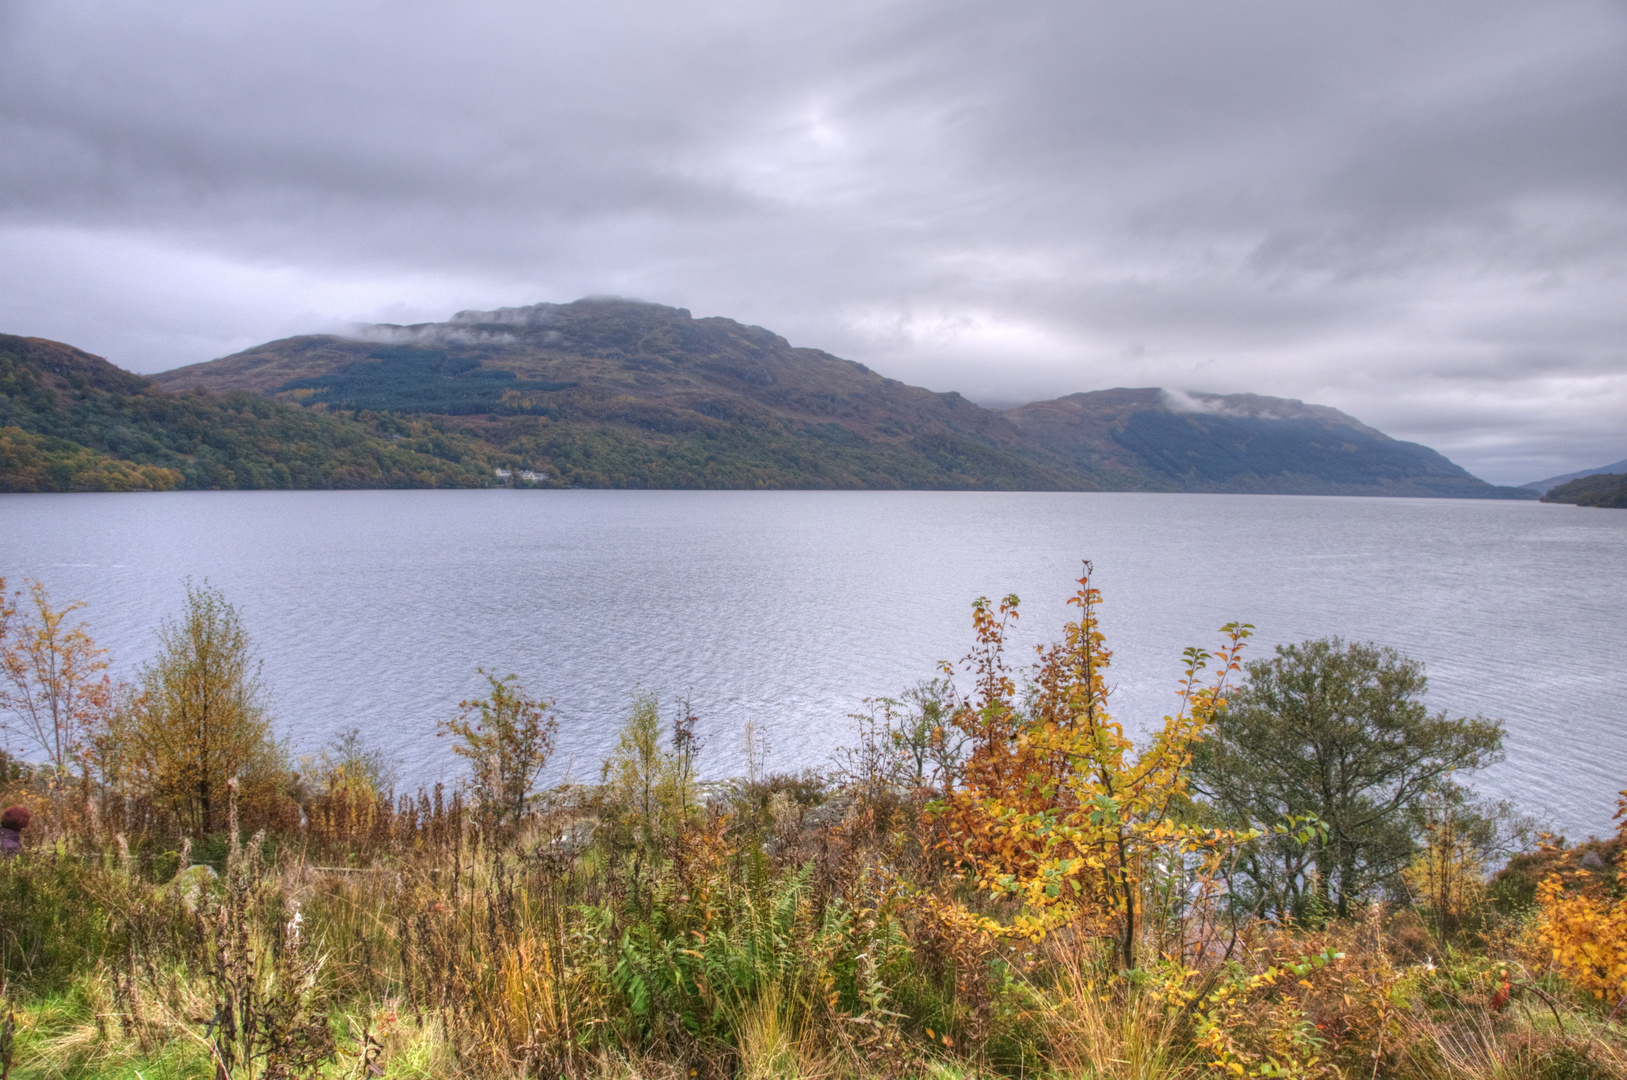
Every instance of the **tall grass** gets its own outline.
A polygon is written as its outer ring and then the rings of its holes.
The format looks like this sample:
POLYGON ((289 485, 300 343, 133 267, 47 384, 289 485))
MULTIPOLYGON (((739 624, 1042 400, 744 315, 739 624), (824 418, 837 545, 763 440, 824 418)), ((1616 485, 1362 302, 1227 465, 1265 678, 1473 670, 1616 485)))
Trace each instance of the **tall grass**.
POLYGON ((185 848, 157 837, 59 827, 19 858, 0 863, 0 936, 7 1007, 16 1011, 9 1077, 644 1077, 705 1078, 1042 1076, 1115 1080, 1245 1076, 1556 1080, 1627 1076, 1627 1038, 1605 1004, 1577 995, 1547 971, 1517 916, 1482 918, 1489 931, 1443 944, 1415 912, 1371 909, 1363 920, 1306 929, 1172 912, 1146 925, 1142 969, 1115 971, 1112 946, 1080 930, 1062 930, 1037 943, 995 940, 949 918, 947 901, 986 908, 937 856, 924 792, 781 776, 699 795, 678 789, 664 806, 621 802, 612 785, 550 791, 518 825, 497 829, 442 791, 394 801, 351 792, 310 814, 304 830, 185 848))

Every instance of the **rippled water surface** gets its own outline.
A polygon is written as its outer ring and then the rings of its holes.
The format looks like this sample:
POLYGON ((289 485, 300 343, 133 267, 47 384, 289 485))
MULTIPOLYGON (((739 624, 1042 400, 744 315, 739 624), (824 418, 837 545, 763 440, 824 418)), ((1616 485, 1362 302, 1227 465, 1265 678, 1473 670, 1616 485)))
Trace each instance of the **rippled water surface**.
POLYGON ((1391 644, 1428 663, 1432 708, 1506 719, 1509 757, 1478 784, 1577 835, 1607 829, 1616 790, 1627 785, 1627 715, 1618 674, 1627 639, 1627 512, 1522 503, 1437 500, 1121 494, 479 491, 0 496, 0 576, 41 578, 57 600, 84 599, 84 619, 127 676, 153 653, 156 623, 179 609, 185 577, 220 586, 239 607, 257 642, 280 726, 298 750, 315 749, 336 731, 356 727, 397 754, 409 782, 452 777, 457 769, 434 725, 480 687, 476 666, 517 673, 528 688, 556 699, 563 730, 558 768, 591 777, 639 685, 670 701, 686 694, 702 717, 711 774, 739 771, 739 732, 749 718, 770 735, 772 767, 820 764, 851 733, 846 715, 865 697, 899 691, 968 651, 970 601, 1015 592, 1023 598, 1019 638, 1028 645, 1056 636, 1081 558, 1094 559, 1114 666, 1116 712, 1134 728, 1170 709, 1182 648, 1217 643, 1216 628, 1234 619, 1256 623, 1255 655, 1277 644, 1330 634, 1391 644))

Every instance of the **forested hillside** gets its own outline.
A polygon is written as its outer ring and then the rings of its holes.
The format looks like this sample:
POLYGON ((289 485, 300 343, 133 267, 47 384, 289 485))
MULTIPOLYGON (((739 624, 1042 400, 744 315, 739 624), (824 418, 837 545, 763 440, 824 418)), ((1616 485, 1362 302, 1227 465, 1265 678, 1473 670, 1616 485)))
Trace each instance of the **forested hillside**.
POLYGON ((1014 408, 1003 413, 1023 437, 1079 467, 1113 479, 1107 486, 1126 489, 1207 492, 1484 498, 1531 498, 1534 492, 1489 485, 1428 447, 1395 439, 1335 409, 1292 400, 1251 394, 1228 395, 1173 393, 1155 388, 1120 389, 1076 394, 1014 408))
POLYGON ((433 420, 361 414, 361 419, 316 412, 249 393, 169 392, 79 349, 47 340, 0 335, 0 491, 39 492, 195 489, 466 487, 490 484, 494 465, 519 462, 474 439, 443 431, 433 420))
POLYGON ((634 300, 600 299, 458 315, 447 323, 362 328, 355 337, 307 336, 272 342, 229 357, 143 378, 66 344, 0 335, 0 491, 33 491, 490 486, 525 471, 540 485, 602 488, 1080 490, 1533 498, 1536 491, 1487 485, 1430 448, 1394 439, 1332 408, 1253 394, 1186 394, 1148 388, 1093 391, 996 412, 951 394, 910 386, 818 350, 796 347, 764 329, 634 300))
POLYGON ((268 343, 240 354, 158 375, 155 381, 170 389, 248 390, 328 411, 365 409, 448 416, 447 427, 484 439, 517 456, 538 459, 568 484, 591 487, 1073 489, 1112 486, 1048 453, 1036 451, 999 415, 961 398, 906 385, 818 350, 794 348, 771 332, 724 319, 693 319, 687 311, 631 301, 602 300, 462 314, 448 324, 373 328, 360 337, 309 336, 268 343))
POLYGON ((995 412, 959 396, 910 386, 819 350, 798 348, 763 328, 640 301, 602 298, 460 314, 445 323, 364 327, 351 336, 306 336, 271 342, 235 355, 154 376, 166 388, 250 391, 327 412, 366 410, 445 417, 444 425, 539 463, 566 484, 619 487, 838 487, 1241 492, 1527 498, 1535 493, 1485 484, 1428 447, 1393 439, 1331 408, 1257 395, 1171 394, 1156 388, 1101 390, 995 412))
POLYGON ((1545 502, 1574 504, 1579 506, 1612 508, 1627 508, 1627 474, 1594 474, 1581 477, 1553 488, 1541 498, 1545 502))

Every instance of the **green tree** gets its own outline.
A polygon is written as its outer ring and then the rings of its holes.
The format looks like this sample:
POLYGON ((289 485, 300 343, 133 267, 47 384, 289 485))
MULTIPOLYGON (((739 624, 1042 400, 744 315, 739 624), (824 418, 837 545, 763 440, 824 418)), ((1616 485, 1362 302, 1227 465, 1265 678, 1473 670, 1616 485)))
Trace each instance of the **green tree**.
POLYGON ((838 750, 836 757, 844 777, 873 794, 892 789, 923 791, 944 790, 952 785, 967 747, 968 736, 951 722, 957 703, 952 681, 943 677, 919 683, 898 696, 864 699, 865 712, 851 713, 857 734, 856 745, 838 750))
POLYGON ((473 791, 484 812, 497 824, 516 822, 524 812, 526 800, 553 750, 558 721, 548 712, 553 702, 527 697, 514 674, 499 678, 483 669, 478 671, 489 683, 488 698, 461 701, 459 717, 439 723, 437 735, 455 737, 454 753, 471 762, 473 791))
POLYGON ((1276 915, 1348 914, 1349 907, 1406 868, 1416 849, 1426 800, 1445 789, 1453 774, 1501 761, 1503 731, 1500 721, 1431 714, 1422 702, 1427 686, 1423 666, 1392 649, 1331 638, 1278 647, 1274 657, 1249 664, 1247 681, 1216 716, 1211 733, 1195 748, 1191 787, 1227 825, 1246 826, 1314 815, 1326 829, 1303 836, 1280 834, 1240 847, 1232 874, 1233 892, 1249 904, 1276 915))
POLYGON ((609 804, 616 809, 619 822, 630 842, 642 848, 653 847, 677 825, 692 802, 695 762, 699 744, 693 730, 695 717, 685 702, 673 724, 670 748, 663 744, 659 699, 653 692, 635 691, 631 710, 619 736, 617 746, 604 764, 602 776, 609 804))
POLYGON ((165 621, 159 631, 161 653, 143 672, 131 733, 141 781, 154 799, 173 813, 183 828, 199 836, 224 827, 228 808, 228 783, 235 780, 242 800, 263 809, 277 797, 285 772, 282 750, 272 739, 257 662, 237 611, 218 589, 188 586, 184 613, 179 621, 165 621))

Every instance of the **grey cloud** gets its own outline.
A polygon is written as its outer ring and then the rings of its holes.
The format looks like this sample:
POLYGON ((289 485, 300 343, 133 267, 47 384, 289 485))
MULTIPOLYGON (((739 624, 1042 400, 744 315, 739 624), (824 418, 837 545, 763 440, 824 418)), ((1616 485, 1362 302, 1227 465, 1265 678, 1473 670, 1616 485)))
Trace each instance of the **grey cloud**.
POLYGON ((85 1, 0 7, 0 330, 60 336, 143 371, 195 361, 280 334, 618 292, 754 322, 910 381, 1001 402, 1129 383, 1208 393, 1249 391, 1315 400, 1439 448, 1492 479, 1520 481, 1619 458, 1626 451, 1627 169, 1627 11, 1611 1, 1290 4, 1284 0, 1148 0, 1144 3, 762 2, 552 4, 370 0, 347 5, 105 5, 85 1))

